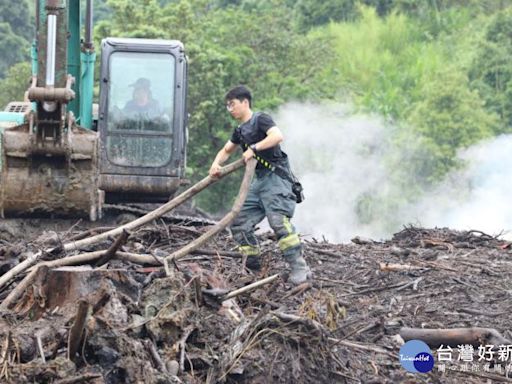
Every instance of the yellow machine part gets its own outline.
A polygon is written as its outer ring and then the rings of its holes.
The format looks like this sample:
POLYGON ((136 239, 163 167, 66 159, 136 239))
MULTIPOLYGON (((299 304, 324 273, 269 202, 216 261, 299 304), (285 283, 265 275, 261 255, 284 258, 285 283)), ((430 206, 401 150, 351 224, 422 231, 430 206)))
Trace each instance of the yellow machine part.
POLYGON ((5 217, 28 216, 61 216, 84 217, 94 220, 99 218, 101 211, 101 195, 98 190, 97 146, 98 140, 97 133, 77 126, 67 131, 63 140, 57 145, 52 142, 37 141, 29 129, 28 124, 4 129, 1 146, 2 168, 0 176, 0 214, 5 217))

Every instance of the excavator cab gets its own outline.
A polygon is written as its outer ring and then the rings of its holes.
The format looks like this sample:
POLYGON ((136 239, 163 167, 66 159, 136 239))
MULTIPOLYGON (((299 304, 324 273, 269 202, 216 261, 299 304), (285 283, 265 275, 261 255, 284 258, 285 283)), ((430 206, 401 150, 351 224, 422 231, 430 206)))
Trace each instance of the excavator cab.
POLYGON ((100 137, 99 188, 105 192, 105 202, 110 203, 129 201, 167 201, 176 191, 184 177, 186 152, 186 59, 182 42, 167 40, 106 38, 102 43, 98 129, 100 137))

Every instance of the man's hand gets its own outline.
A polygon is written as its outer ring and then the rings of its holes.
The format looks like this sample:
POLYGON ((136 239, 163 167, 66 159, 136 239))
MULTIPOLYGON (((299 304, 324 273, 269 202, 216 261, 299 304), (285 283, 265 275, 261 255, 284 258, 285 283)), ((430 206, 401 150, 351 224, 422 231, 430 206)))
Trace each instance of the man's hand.
POLYGON ((252 149, 248 148, 243 154, 243 158, 246 164, 253 156, 254 158, 254 153, 252 149))
POLYGON ((229 157, 232 152, 236 149, 236 145, 229 140, 224 146, 217 154, 213 162, 209 171, 209 175, 212 177, 219 177, 222 168, 221 166, 229 157))
POLYGON ((213 162, 209 171, 209 175, 212 177, 219 177, 221 169, 222 168, 217 162, 213 162))

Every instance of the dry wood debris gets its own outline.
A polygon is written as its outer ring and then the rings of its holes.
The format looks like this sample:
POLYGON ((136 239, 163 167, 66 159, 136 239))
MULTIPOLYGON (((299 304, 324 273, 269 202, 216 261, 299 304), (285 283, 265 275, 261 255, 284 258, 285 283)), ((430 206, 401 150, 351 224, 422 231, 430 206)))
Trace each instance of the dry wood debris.
MULTIPOLYGON (((42 255, 45 265, 24 272, 1 288, 0 297, 3 303, 29 273, 34 276, 16 299, 3 308, 0 320, 0 381, 16 383, 235 383, 394 383, 398 382, 451 383, 475 383, 510 380, 498 372, 441 372, 435 368, 428 374, 409 374, 399 364, 398 353, 403 340, 427 331, 436 344, 471 340, 486 336, 505 343, 512 339, 510 313, 512 251, 503 240, 480 232, 408 227, 384 242, 356 239, 350 244, 305 241, 305 256, 314 273, 315 280, 296 288, 286 284, 286 267, 269 232, 259 236, 263 251, 263 270, 256 275, 245 268, 228 233, 224 231, 190 254, 173 261, 173 277, 166 276, 162 260, 209 231, 209 227, 166 222, 159 218, 131 231, 126 239, 107 238, 80 251, 75 250, 42 255), (112 258, 99 261, 108 249, 112 258)), ((24 220, 0 223, 0 275, 42 250, 85 237, 93 231, 83 223, 63 223, 24 220), (50 231, 51 223, 65 226, 50 231)))

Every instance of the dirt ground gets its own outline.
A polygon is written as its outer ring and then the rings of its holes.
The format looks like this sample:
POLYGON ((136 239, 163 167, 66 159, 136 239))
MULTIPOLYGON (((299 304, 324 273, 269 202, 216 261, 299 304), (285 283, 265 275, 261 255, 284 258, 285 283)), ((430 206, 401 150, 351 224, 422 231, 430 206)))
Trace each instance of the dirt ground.
MULTIPOLYGON (((438 349, 431 348, 436 363, 429 373, 410 373, 402 367, 398 356, 405 339, 399 335, 404 327, 440 329, 477 327, 495 329, 503 345, 512 347, 510 308, 511 304, 512 250, 507 242, 477 231, 462 232, 445 229, 405 228, 387 241, 381 242, 356 237, 348 244, 334 244, 314 240, 304 241, 304 254, 314 273, 314 281, 295 288, 286 283, 286 268, 271 233, 260 235, 264 268, 256 275, 243 267, 243 262, 227 232, 223 232, 205 246, 172 264, 172 276, 167 276, 159 260, 198 237, 209 228, 186 222, 159 220, 133 231, 114 259, 97 266, 97 259, 72 266, 39 268, 34 279, 12 305, 2 310, 0 321, 0 382, 21 383, 425 383, 484 383, 512 381, 505 372, 512 356, 489 359, 479 358, 477 342, 472 355, 462 358, 454 344, 452 361, 440 361, 438 349), (279 273, 273 281, 229 299, 222 295, 279 273)), ((39 250, 51 248, 107 229, 103 223, 95 230, 82 221, 0 220, 0 277, 39 250)), ((114 238, 86 249, 69 254, 46 252, 40 261, 49 261, 110 248, 114 238)), ((4 301, 29 272, 24 272, 0 287, 0 299, 4 301)))

